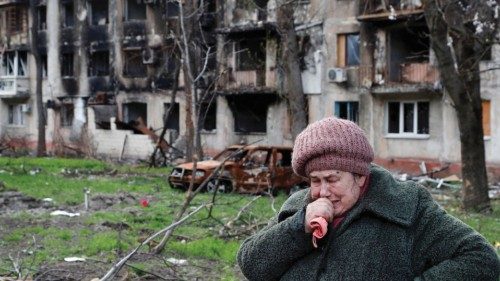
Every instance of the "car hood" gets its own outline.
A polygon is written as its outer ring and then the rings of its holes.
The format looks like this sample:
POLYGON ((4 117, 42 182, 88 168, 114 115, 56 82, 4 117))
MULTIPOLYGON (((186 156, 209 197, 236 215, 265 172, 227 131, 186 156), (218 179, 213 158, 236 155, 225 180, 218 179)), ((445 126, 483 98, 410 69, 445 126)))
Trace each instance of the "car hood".
MULTIPOLYGON (((206 170, 212 170, 218 167, 222 162, 214 160, 205 160, 207 161, 203 161, 197 162, 197 169, 206 170)), ((192 170, 193 168, 194 163, 193 162, 189 162, 187 163, 181 164, 176 167, 177 168, 181 168, 189 170, 192 170)))

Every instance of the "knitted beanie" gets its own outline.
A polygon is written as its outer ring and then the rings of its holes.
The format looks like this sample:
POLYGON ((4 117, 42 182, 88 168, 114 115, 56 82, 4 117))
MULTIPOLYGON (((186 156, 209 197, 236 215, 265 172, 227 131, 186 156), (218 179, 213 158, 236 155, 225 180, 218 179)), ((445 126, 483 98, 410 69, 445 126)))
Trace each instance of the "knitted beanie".
POLYGON ((369 166, 373 159, 374 155, 372 148, 364 134, 363 130, 354 123, 350 121, 333 117, 328 117, 311 124, 303 131, 296 138, 293 151, 292 162, 293 169, 296 174, 307 177, 311 171, 338 170, 364 175, 369 175, 369 166))

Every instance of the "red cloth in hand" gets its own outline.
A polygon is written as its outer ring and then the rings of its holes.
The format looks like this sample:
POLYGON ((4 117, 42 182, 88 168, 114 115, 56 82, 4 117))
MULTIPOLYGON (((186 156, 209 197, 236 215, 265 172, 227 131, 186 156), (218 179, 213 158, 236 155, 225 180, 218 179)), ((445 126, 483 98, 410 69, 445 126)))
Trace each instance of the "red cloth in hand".
POLYGON ((314 247, 317 248, 317 239, 321 239, 322 238, 326 235, 328 227, 328 223, 325 218, 321 217, 313 218, 310 222, 310 227, 313 231, 312 233, 313 237, 312 242, 314 247))

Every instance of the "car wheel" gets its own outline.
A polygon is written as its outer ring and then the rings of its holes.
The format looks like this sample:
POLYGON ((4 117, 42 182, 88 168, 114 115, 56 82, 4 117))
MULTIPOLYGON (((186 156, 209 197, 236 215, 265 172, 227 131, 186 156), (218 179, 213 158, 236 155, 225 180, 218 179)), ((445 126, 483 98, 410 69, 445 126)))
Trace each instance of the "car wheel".
POLYGON ((207 184, 206 189, 207 192, 213 193, 217 190, 221 193, 228 193, 232 191, 232 185, 230 181, 224 180, 218 179, 220 180, 215 179, 211 179, 207 184))

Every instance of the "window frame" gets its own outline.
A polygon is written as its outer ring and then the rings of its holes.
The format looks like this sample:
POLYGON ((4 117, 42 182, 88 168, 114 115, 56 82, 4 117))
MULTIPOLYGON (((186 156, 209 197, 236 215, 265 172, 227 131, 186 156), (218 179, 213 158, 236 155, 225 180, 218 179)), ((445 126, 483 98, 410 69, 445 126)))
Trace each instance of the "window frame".
POLYGON ((9 126, 18 126, 20 127, 25 126, 25 118, 24 113, 22 109, 22 104, 9 104, 8 107, 8 118, 7 122, 9 126))
POLYGON ((359 67, 361 63, 360 49, 359 44, 360 46, 360 33, 358 32, 352 32, 348 33, 341 33, 337 34, 337 53, 336 51, 337 59, 337 67, 347 68, 348 67, 359 67), (358 60, 357 64, 349 64, 348 60, 349 56, 349 51, 348 53, 349 48, 348 46, 349 42, 348 37, 354 35, 358 36, 358 45, 357 54, 358 60))
POLYGON ((340 117, 340 106, 345 104, 347 107, 347 115, 348 115, 346 119, 355 123, 358 124, 359 120, 359 101, 335 101, 334 104, 334 114, 336 117, 344 119, 345 118, 340 117))
POLYGON ((390 100, 385 102, 385 119, 384 123, 385 129, 385 138, 398 138, 421 139, 426 139, 430 138, 430 118, 431 104, 430 100, 407 100, 403 101, 399 100, 390 100), (399 120, 398 133, 390 133, 389 130, 389 114, 390 116, 389 107, 390 103, 399 103, 399 120), (419 114, 418 103, 428 103, 427 122, 429 126, 428 130, 429 132, 425 134, 421 133, 418 133, 419 123, 418 124, 419 114), (404 108, 404 104, 413 104, 413 128, 412 132, 404 132, 404 121, 405 123, 404 114, 405 116, 404 108))

